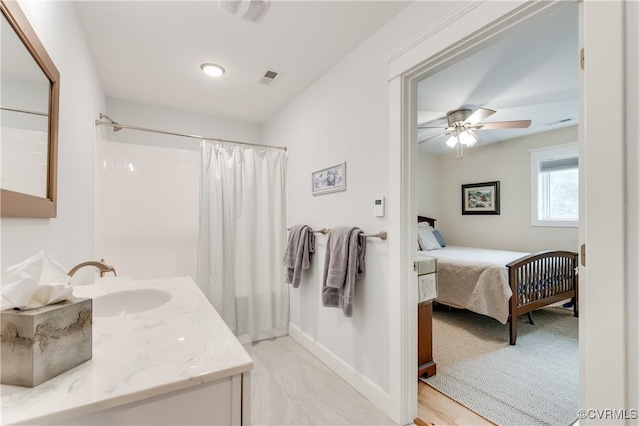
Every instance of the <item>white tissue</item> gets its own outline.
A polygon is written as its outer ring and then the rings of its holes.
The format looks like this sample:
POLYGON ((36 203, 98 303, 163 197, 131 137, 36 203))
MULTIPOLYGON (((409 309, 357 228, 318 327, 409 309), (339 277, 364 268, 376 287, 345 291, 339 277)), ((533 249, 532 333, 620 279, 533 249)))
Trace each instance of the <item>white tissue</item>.
POLYGON ((33 309, 47 305, 58 303, 67 299, 72 296, 73 289, 69 282, 70 278, 63 267, 42 251, 28 259, 6 269, 2 274, 2 296, 12 307, 24 310, 33 309))

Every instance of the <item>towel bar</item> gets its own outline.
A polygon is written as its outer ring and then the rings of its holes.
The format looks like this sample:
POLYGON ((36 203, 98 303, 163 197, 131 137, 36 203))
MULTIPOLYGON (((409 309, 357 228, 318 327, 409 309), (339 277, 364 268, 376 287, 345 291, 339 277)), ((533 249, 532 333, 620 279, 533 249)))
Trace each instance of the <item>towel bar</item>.
POLYGON ((376 237, 386 241, 387 237, 387 232, 385 231, 380 231, 379 233, 375 234, 362 234, 363 237, 367 237, 371 238, 376 237))
MULTIPOLYGON (((376 234, 362 234, 363 237, 372 238, 379 238, 383 240, 387 240, 388 235, 386 231, 381 231, 376 234)), ((329 229, 325 228, 322 228, 318 230, 312 230, 312 232, 317 233, 327 234, 329 232, 330 228, 329 229)), ((288 231, 292 228, 287 228, 288 231)))
MULTIPOLYGON (((328 233, 328 229, 324 228, 322 228, 318 230, 312 230, 313 233, 319 233, 326 234, 328 233)), ((288 231, 292 230, 290 229, 292 228, 287 228, 288 231)))

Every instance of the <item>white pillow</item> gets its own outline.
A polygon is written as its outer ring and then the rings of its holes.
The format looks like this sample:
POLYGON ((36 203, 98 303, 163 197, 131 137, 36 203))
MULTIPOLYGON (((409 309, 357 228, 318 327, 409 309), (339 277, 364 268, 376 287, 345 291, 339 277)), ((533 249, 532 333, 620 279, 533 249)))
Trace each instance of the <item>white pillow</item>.
POLYGON ((418 224, 417 230, 418 242, 423 251, 438 249, 442 248, 433 233, 433 229, 431 226, 427 225, 418 224))

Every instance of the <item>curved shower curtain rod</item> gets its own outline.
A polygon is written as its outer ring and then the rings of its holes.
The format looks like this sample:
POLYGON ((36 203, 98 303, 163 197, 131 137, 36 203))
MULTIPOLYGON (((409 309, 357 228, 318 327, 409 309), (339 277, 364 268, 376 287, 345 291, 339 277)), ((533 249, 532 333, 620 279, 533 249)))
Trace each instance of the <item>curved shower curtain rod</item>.
POLYGON ((184 134, 160 130, 140 127, 138 126, 127 125, 121 124, 113 120, 107 115, 100 113, 99 118, 95 120, 95 126, 103 125, 112 127, 114 132, 124 129, 135 130, 154 133, 197 139, 242 145, 254 146, 258 147, 279 149, 287 151, 287 146, 282 147, 245 142, 222 139, 196 135, 184 134), (103 119, 108 121, 100 121, 103 119))

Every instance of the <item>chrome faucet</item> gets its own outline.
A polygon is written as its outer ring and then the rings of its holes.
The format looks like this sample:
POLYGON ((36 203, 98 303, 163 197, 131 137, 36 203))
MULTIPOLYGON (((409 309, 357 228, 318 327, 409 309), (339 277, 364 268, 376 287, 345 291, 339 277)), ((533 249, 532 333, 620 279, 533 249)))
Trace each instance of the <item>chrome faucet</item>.
POLYGON ((81 268, 87 266, 94 266, 100 270, 100 277, 104 276, 105 272, 113 272, 114 276, 116 276, 116 271, 114 267, 104 263, 104 259, 101 259, 101 261, 89 261, 81 263, 73 267, 67 274, 68 276, 72 276, 81 268))

